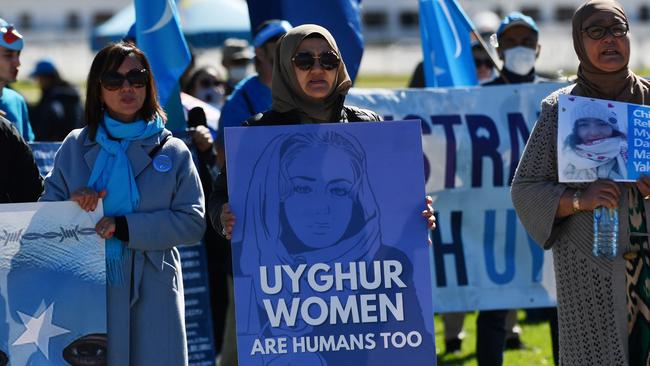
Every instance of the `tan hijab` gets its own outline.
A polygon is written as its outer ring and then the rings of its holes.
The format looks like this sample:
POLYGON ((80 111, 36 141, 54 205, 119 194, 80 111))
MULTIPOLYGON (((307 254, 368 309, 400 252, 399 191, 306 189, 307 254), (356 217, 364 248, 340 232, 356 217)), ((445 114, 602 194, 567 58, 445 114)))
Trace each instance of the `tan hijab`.
POLYGON ((342 107, 345 96, 352 84, 342 59, 336 72, 335 86, 331 94, 321 100, 313 99, 305 94, 299 84, 294 71, 294 67, 291 60, 300 44, 307 36, 319 34, 340 57, 342 57, 334 39, 327 29, 310 23, 293 28, 280 38, 279 43, 276 48, 275 61, 273 67, 272 88, 272 109, 279 112, 297 111, 301 116, 301 122, 330 122, 333 117, 338 121, 338 116, 333 116, 334 112, 338 113, 342 107))
POLYGON ((582 39, 582 30, 592 25, 587 22, 592 15, 601 12, 612 13, 626 23, 629 24, 628 20, 621 5, 613 0, 589 0, 577 9, 572 20, 572 31, 574 48, 580 62, 577 83, 571 94, 582 96, 640 104, 650 104, 650 83, 634 74, 627 66, 616 72, 606 72, 599 69, 591 63, 587 55, 582 39))

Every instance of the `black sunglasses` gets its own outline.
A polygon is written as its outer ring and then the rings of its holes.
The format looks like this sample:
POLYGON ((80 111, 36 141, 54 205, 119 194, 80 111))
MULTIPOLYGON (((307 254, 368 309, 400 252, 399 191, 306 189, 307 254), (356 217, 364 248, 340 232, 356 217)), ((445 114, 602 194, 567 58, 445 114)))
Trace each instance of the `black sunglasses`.
POLYGON ((296 53, 292 59, 292 61, 297 68, 301 70, 305 71, 309 70, 314 67, 315 61, 319 59, 320 66, 325 70, 332 70, 338 68, 340 63, 340 59, 338 55, 333 51, 327 51, 317 56, 315 56, 308 52, 302 52, 296 53))
POLYGON ((586 28, 581 31, 586 33, 588 37, 594 40, 599 40, 605 37, 608 33, 617 38, 622 37, 626 35, 629 29, 627 24, 623 23, 618 23, 612 25, 608 27, 596 25, 591 26, 586 28))
POLYGON ((133 69, 129 71, 124 75, 116 71, 110 71, 103 74, 100 80, 101 86, 110 91, 114 91, 121 88, 126 79, 131 87, 137 88, 141 88, 146 86, 148 81, 148 71, 145 69, 133 69))

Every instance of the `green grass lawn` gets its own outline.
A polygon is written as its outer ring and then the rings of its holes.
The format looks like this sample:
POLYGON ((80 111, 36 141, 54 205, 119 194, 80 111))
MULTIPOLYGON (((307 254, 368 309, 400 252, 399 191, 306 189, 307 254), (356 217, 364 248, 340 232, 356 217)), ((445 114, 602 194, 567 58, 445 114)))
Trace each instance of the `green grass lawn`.
MULTIPOLYGON (((523 350, 509 350, 504 353, 504 365, 509 366, 554 365, 550 333, 550 327, 548 322, 544 322, 532 324, 524 322, 525 314, 524 310, 518 312, 520 324, 522 328, 521 339, 527 348, 523 350)), ((447 366, 465 365, 470 366, 477 366, 475 347, 476 347, 476 323, 477 313, 470 313, 465 318, 464 324, 466 335, 463 341, 461 352, 454 354, 444 354, 444 335, 442 321, 439 316, 435 316, 436 348, 438 355, 438 365, 447 366)))
POLYGON ((38 102, 41 92, 38 86, 35 82, 23 80, 18 81, 18 82, 11 84, 11 87, 25 97, 26 101, 30 104, 34 104, 38 102))
POLYGON ((365 88, 406 88, 410 80, 410 74, 401 75, 389 74, 359 74, 356 79, 354 87, 365 88))

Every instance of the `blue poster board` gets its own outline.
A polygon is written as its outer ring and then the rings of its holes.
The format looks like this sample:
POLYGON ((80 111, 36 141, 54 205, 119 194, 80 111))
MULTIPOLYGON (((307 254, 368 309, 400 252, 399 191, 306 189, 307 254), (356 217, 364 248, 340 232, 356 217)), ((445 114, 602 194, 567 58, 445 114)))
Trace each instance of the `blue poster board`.
POLYGON ((424 207, 424 176, 420 121, 401 121, 396 122, 307 125, 267 127, 229 128, 225 130, 230 205, 237 218, 232 241, 239 362, 244 365, 397 365, 407 360, 412 365, 435 365, 435 358, 431 283, 426 224, 420 214, 424 207))
POLYGON ((75 202, 66 202, 0 204, 0 365, 56 366, 87 364, 106 364, 107 346, 106 302, 106 280, 104 250, 104 240, 97 235, 94 228, 103 211, 100 204, 94 212, 85 212, 75 202))
POLYGON ((568 95, 559 95, 558 132, 557 136, 558 152, 558 177, 560 182, 587 182, 599 179, 610 179, 615 181, 634 182, 642 175, 650 175, 650 107, 641 105, 614 101, 568 95))

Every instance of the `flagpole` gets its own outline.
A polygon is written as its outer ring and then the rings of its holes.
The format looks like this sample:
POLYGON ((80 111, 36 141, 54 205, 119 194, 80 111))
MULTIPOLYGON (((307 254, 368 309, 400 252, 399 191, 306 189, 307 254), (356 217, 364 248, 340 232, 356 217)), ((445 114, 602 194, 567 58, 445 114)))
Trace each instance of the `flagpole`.
POLYGON ((501 68, 499 68, 497 63, 492 53, 489 49, 487 44, 485 42, 482 37, 477 31, 476 29, 472 28, 472 33, 481 46, 485 51, 488 56, 490 61, 493 66, 493 68, 497 70, 498 75, 508 84, 510 83, 505 74, 503 73, 501 68))

